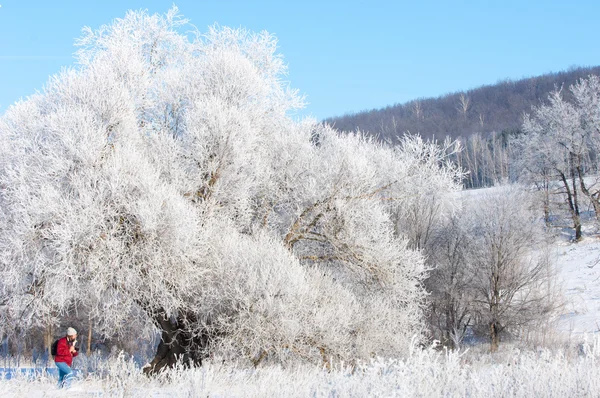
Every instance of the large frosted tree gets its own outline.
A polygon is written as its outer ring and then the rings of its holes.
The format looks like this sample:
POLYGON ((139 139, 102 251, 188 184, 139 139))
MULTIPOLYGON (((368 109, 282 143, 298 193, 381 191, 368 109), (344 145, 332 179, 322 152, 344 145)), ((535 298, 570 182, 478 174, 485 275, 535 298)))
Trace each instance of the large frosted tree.
POLYGON ((239 29, 211 28, 207 34, 187 33, 192 27, 173 10, 162 16, 133 11, 94 32, 87 28, 79 41, 78 66, 51 78, 42 92, 11 106, 0 120, 0 331, 6 334, 54 323, 74 311, 87 313, 101 333, 115 338, 132 323, 147 336, 160 331, 162 340, 149 372, 173 364, 179 354, 189 363, 199 363, 207 354, 241 357, 252 361, 301 359, 313 361, 364 358, 375 354, 402 355, 413 337, 423 333, 424 263, 421 253, 410 249, 398 226, 398 209, 419 199, 418 186, 441 195, 456 189, 460 173, 445 160, 444 150, 415 138, 406 137, 398 147, 390 147, 357 134, 341 134, 313 120, 294 120, 293 111, 302 106, 302 98, 284 82, 286 69, 273 36, 239 29))

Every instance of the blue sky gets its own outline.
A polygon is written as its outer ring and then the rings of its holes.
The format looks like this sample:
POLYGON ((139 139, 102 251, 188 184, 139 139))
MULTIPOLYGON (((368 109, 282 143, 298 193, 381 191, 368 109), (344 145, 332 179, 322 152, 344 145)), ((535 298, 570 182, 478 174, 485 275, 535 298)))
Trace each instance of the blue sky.
POLYGON ((165 12, 174 4, 201 32, 213 24, 269 31, 278 37, 280 50, 289 66, 289 82, 306 96, 309 103, 303 113, 318 119, 382 107, 422 97, 435 96, 497 82, 506 78, 515 79, 568 69, 572 66, 600 66, 600 36, 597 30, 600 1, 417 1, 346 0, 342 1, 268 1, 198 0, 168 1, 150 0, 60 1, 0 0, 0 114, 12 103, 42 88, 48 77, 73 63, 73 40, 79 36, 83 26, 98 27, 124 15, 128 9, 148 9, 150 13, 165 12))

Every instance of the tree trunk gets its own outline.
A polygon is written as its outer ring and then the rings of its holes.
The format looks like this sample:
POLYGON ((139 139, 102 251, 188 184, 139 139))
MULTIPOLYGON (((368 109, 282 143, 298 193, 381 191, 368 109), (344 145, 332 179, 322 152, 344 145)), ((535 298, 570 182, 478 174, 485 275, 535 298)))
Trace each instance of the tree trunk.
POLYGON ((575 241, 580 241, 582 237, 580 214, 578 197, 576 183, 576 171, 574 166, 572 166, 571 171, 571 175, 573 191, 573 199, 575 210, 576 217, 574 218, 575 230, 575 241))
POLYGON ((583 194, 589 199, 592 204, 594 208, 595 214, 597 219, 600 220, 600 201, 597 195, 590 192, 585 183, 583 173, 580 166, 577 168, 581 189, 583 194))
POLYGON ((91 318, 89 318, 88 327, 87 345, 86 348, 86 355, 90 355, 91 353, 91 349, 92 331, 92 322, 91 318))
POLYGON ((154 317, 154 320, 161 332, 161 340, 158 346, 155 357, 150 364, 143 369, 144 373, 148 375, 155 374, 167 367, 171 368, 179 362, 188 367, 196 366, 200 366, 203 359, 208 356, 209 334, 205 332, 199 334, 194 332, 193 329, 197 324, 197 317, 190 312, 181 314, 176 318, 168 317, 164 311, 160 309, 154 317))
POLYGON ((499 337, 498 330, 497 326, 495 322, 491 322, 490 325, 490 339, 491 344, 490 349, 491 352, 495 352, 498 350, 499 344, 499 337))
POLYGON ((53 343, 53 329, 52 324, 49 324, 47 328, 46 329, 44 339, 45 347, 48 353, 48 357, 52 359, 51 351, 51 347, 53 343))
POLYGON ((543 194, 543 205, 544 219, 546 227, 549 228, 551 227, 550 212, 550 182, 547 176, 545 174, 544 176, 542 188, 543 194))
MULTIPOLYGON (((573 227, 575 231, 575 241, 581 240, 582 236, 580 215, 579 211, 578 198, 577 198, 575 181, 573 178, 573 187, 572 191, 566 176, 560 171, 561 182, 562 180, 567 196, 567 201, 573 223, 573 227)), ((571 174, 574 174, 573 170, 571 174)))

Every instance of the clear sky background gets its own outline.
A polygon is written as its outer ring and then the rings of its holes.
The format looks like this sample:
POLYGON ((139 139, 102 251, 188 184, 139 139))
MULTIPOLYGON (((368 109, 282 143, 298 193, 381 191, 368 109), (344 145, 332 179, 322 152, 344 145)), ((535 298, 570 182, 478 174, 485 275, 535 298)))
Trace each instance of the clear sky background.
POLYGON ((181 0, 177 1, 148 0, 60 1, 0 0, 0 114, 15 101, 42 89, 49 76, 60 71, 61 67, 73 65, 74 39, 80 36, 82 26, 98 27, 124 15, 128 9, 146 9, 151 13, 164 13, 174 4, 202 32, 211 24, 247 28, 254 31, 266 30, 278 36, 280 50, 289 66, 289 84, 305 94, 309 103, 303 114, 319 119, 383 107, 418 98, 436 96, 489 84, 505 79, 515 79, 564 70, 572 66, 600 66, 600 0, 544 1, 532 0, 458 1, 384 1, 380 0, 304 1, 181 0))

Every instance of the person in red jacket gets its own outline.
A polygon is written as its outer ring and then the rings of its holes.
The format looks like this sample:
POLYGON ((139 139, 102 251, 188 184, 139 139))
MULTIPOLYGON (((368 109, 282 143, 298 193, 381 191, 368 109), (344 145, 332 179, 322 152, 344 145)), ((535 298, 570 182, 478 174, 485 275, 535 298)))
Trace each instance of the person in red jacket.
POLYGON ((58 340, 57 348, 56 350, 57 354, 54 359, 59 371, 59 379, 58 384, 59 388, 65 387, 69 387, 70 385, 72 375, 72 371, 71 367, 73 358, 78 355, 77 349, 75 347, 77 333, 75 329, 71 327, 68 327, 66 336, 58 340))

